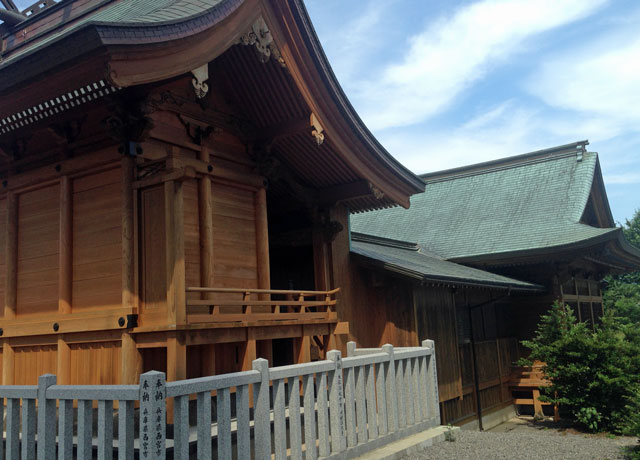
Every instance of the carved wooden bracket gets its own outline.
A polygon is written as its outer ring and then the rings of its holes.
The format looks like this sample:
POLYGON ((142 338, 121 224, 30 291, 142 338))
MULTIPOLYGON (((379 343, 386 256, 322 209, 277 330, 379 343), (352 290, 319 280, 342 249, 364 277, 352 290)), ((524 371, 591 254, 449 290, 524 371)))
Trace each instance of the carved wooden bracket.
POLYGON ((198 145, 202 145, 202 141, 208 138, 213 133, 218 133, 222 132, 222 129, 215 127, 208 124, 181 114, 177 114, 181 123, 185 128, 187 134, 194 144, 198 145))
POLYGON ((312 135, 315 139, 318 146, 322 145, 324 138, 323 129, 315 115, 312 112, 310 115, 310 124, 312 128, 312 135))
POLYGON ((209 87, 206 82, 209 78, 208 71, 208 63, 206 63, 201 66, 191 71, 194 77, 192 80, 192 84, 197 98, 202 100, 206 95, 208 93, 209 87))
POLYGON ((102 122, 106 127, 110 136, 121 144, 120 152, 129 155, 136 155, 142 152, 137 144, 144 140, 153 126, 153 120, 146 114, 144 110, 146 106, 138 101, 129 101, 122 99, 117 99, 115 105, 110 108, 113 114, 105 118, 102 122))
POLYGON ((241 35, 241 36, 237 43, 248 46, 254 46, 259 53, 259 58, 262 63, 266 63, 273 56, 281 66, 286 67, 286 65, 279 50, 275 44, 271 33, 267 25, 262 17, 259 17, 254 23, 249 31, 241 35))

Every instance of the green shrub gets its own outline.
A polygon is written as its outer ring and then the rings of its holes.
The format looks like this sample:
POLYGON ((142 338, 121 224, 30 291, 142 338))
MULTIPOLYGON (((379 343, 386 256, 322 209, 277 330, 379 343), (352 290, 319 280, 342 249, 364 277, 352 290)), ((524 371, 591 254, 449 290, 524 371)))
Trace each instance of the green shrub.
POLYGON ((526 365, 538 360, 546 363, 544 371, 551 381, 551 386, 542 389, 542 400, 558 404, 563 415, 568 416, 589 431, 608 431, 625 434, 640 434, 640 345, 640 333, 637 326, 621 321, 610 314, 603 316, 601 324, 592 329, 588 324, 578 322, 570 307, 555 302, 548 314, 542 316, 533 340, 522 343, 532 351, 526 365))

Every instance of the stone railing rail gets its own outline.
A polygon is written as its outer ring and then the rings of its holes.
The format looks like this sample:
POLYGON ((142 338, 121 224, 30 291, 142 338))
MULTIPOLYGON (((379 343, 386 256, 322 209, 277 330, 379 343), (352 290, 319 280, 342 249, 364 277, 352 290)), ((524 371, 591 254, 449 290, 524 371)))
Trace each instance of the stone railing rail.
POLYGON ((54 374, 40 376, 37 386, 0 386, 0 398, 6 399, 6 451, 0 453, 0 458, 49 460, 74 457, 74 438, 77 459, 112 459, 116 449, 118 459, 133 459, 136 450, 140 459, 165 459, 169 449, 175 459, 212 459, 285 459, 316 459, 320 457, 335 459, 353 458, 390 442, 440 424, 434 343, 427 339, 422 347, 396 348, 388 344, 379 349, 358 349, 353 341, 348 344, 348 357, 343 359, 339 351, 330 351, 324 361, 270 368, 264 359, 253 360, 253 370, 167 383, 164 373, 153 371, 141 375, 139 385, 90 386, 58 386, 54 374), (173 439, 167 439, 167 405, 173 406, 173 439), (190 426, 189 410, 195 409, 195 426, 190 426), (97 424, 94 437, 94 401, 97 401, 97 424), (117 436, 114 443, 114 422, 117 418, 117 436), (78 408, 74 423, 74 401, 78 408), (137 436, 134 427, 137 419, 139 428, 137 436), (190 444, 195 444, 195 451, 190 452, 190 444))

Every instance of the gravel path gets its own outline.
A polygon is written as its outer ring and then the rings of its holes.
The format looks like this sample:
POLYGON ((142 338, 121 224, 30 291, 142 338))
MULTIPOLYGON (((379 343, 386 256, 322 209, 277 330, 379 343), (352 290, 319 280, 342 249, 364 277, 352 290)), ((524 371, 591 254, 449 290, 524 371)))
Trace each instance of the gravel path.
POLYGON ((498 431, 479 432, 475 431, 458 431, 456 442, 441 442, 417 454, 406 457, 402 460, 453 460, 514 459, 541 460, 603 460, 626 459, 621 449, 625 446, 637 446, 637 438, 619 437, 612 439, 602 435, 589 435, 553 428, 548 428, 530 423, 516 423, 516 426, 498 431))

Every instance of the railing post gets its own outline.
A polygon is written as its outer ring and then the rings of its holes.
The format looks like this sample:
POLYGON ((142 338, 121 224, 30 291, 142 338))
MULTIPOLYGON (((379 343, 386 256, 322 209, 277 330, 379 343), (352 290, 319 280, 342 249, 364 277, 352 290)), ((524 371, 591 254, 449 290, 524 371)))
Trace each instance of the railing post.
POLYGON ((330 419, 330 430, 332 445, 332 452, 335 453, 341 452, 346 449, 344 404, 343 389, 343 381, 341 351, 336 350, 330 350, 327 355, 327 359, 335 362, 335 370, 330 371, 329 375, 330 389, 329 387, 330 419))
POLYGON ((252 369, 261 373, 261 378, 260 382, 254 384, 254 412, 255 456, 256 460, 271 460, 270 400, 269 395, 270 393, 268 360, 260 358, 253 361, 252 369))
POLYGON ((382 348, 389 356, 389 361, 385 364, 386 396, 388 423, 388 432, 392 433, 398 430, 398 411, 396 385, 396 376, 394 354, 394 347, 390 344, 385 344, 382 348))
POLYGON ((356 342, 352 341, 349 341, 347 344, 347 357, 352 357, 356 356, 356 352, 357 346, 356 342))
POLYGON ((164 373, 155 371, 151 371, 140 375, 140 391, 139 395, 140 405, 140 441, 139 446, 140 456, 141 460, 150 459, 166 460, 166 378, 164 373))
POLYGON ((434 419, 437 425, 441 424, 439 401, 438 386, 436 362, 435 346, 433 340, 425 340, 421 343, 423 347, 431 349, 432 353, 428 356, 426 374, 427 383, 428 409, 428 414, 434 419))
POLYGON ((50 374, 46 374, 39 377, 38 382, 38 389, 37 396, 38 402, 37 425, 38 440, 37 447, 37 456, 38 460, 54 460, 56 451, 56 401, 53 399, 47 399, 46 394, 48 387, 55 385, 57 380, 55 375, 50 374))

